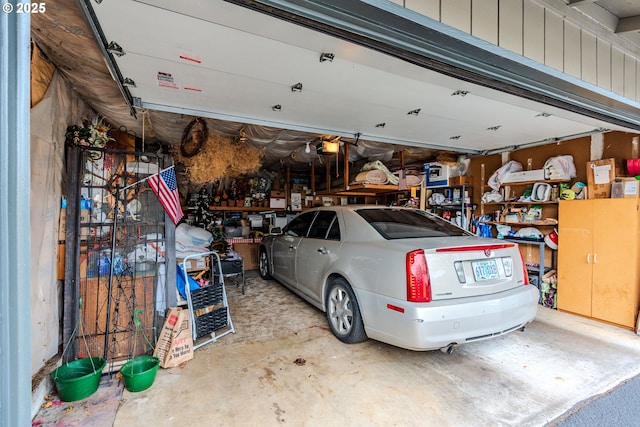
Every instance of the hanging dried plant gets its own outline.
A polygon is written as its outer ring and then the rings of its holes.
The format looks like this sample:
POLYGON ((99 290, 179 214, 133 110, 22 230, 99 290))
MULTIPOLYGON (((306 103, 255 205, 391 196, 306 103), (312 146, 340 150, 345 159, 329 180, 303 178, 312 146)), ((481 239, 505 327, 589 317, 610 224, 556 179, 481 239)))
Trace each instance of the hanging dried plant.
POLYGON ((214 182, 225 176, 232 177, 253 173, 260 169, 263 152, 260 148, 251 147, 244 143, 234 144, 231 138, 210 134, 199 154, 192 157, 183 157, 178 151, 178 161, 185 165, 189 179, 194 184, 199 185, 214 182))
POLYGON ((446 152, 444 151, 437 154, 436 159, 437 162, 445 165, 452 166, 456 165, 459 154, 451 152, 446 152))

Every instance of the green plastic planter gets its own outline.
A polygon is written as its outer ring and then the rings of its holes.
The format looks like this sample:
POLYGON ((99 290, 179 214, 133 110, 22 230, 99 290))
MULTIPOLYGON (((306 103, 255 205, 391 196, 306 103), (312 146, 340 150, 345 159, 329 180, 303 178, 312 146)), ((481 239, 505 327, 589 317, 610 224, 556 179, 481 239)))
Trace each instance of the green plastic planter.
POLYGON ((59 367, 52 372, 51 376, 56 386, 59 396, 62 401, 70 402, 80 400, 90 396, 98 389, 102 372, 106 364, 106 360, 98 357, 92 357, 75 360, 59 367))
POLYGON ((140 356, 129 361, 121 367, 120 372, 123 378, 125 386, 128 391, 135 392, 146 390, 153 384, 159 365, 159 358, 152 356, 140 356))

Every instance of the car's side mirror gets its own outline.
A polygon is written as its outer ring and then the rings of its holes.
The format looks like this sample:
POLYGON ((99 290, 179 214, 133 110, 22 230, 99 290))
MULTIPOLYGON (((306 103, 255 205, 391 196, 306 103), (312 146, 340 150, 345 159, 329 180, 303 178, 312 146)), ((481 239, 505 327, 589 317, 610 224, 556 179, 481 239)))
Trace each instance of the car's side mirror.
POLYGON ((269 232, 269 234, 276 235, 281 235, 282 233, 282 228, 280 227, 272 227, 269 232))

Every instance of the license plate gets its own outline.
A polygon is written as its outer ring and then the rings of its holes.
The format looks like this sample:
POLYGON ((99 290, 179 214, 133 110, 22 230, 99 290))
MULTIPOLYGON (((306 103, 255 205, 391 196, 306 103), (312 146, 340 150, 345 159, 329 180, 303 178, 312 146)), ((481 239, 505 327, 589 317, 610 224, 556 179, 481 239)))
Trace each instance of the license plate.
POLYGON ((495 260, 488 260, 482 261, 471 262, 474 275, 476 281, 479 281, 491 279, 495 279, 499 278, 499 274, 496 262, 495 260))

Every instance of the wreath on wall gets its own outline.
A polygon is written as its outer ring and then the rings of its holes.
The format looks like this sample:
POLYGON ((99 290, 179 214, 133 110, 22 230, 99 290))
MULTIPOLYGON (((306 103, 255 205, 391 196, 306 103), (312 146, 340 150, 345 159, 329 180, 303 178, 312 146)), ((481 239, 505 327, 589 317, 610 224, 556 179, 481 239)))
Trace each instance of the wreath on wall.
POLYGON ((192 157, 199 153, 203 148, 205 142, 208 138, 208 128, 206 122, 201 118, 195 118, 185 127, 180 146, 180 152, 182 156, 187 158, 192 157))

